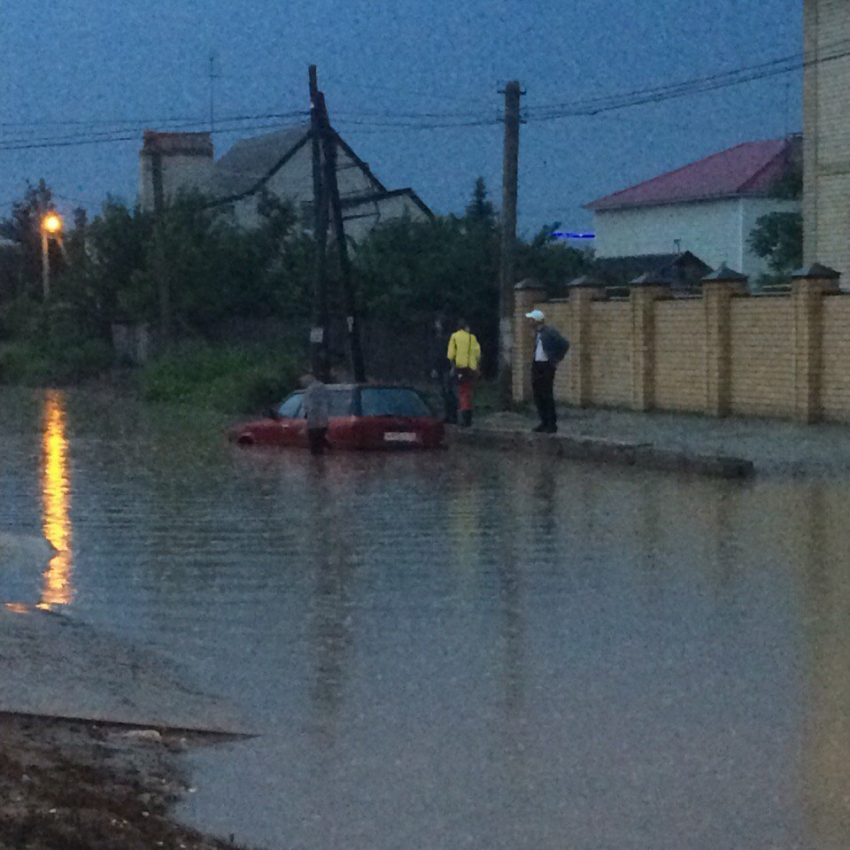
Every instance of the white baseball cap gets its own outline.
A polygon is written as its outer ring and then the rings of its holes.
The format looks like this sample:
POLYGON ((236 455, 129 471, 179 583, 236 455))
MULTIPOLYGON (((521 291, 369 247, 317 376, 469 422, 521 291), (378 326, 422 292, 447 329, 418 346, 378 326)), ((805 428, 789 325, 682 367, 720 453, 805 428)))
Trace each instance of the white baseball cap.
POLYGON ((525 314, 527 318, 531 319, 535 321, 544 321, 545 317, 544 313, 540 309, 535 309, 529 313, 525 314))

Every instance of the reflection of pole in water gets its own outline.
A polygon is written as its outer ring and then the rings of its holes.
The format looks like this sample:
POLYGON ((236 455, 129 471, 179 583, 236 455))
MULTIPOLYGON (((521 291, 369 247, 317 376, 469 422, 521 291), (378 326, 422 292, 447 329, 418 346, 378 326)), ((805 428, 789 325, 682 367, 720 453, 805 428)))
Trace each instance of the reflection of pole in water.
POLYGON ((313 646, 314 679, 310 691, 311 701, 318 710, 325 725, 323 731, 332 733, 331 725, 338 716, 343 702, 344 684, 348 674, 349 650, 353 642, 350 603, 355 572, 354 554, 344 542, 337 530, 349 526, 330 509, 334 503, 327 489, 327 482, 321 474, 315 481, 315 503, 311 553, 315 563, 316 579, 310 603, 310 640, 313 646))
POLYGON ((70 475, 63 394, 50 389, 46 394, 42 425, 43 432, 41 481, 43 534, 57 551, 51 560, 45 573, 40 608, 71 604, 73 597, 71 577, 73 567, 72 556, 72 531, 70 519, 70 475))

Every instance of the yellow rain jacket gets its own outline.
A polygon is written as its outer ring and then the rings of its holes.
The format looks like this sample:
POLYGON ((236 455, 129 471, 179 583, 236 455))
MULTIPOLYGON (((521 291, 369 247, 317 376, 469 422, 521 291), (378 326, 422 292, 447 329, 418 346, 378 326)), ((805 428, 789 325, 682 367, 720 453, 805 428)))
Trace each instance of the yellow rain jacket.
POLYGON ((451 337, 448 345, 447 358, 459 369, 470 369, 478 372, 481 352, 480 344, 474 334, 461 329, 455 332, 451 337))

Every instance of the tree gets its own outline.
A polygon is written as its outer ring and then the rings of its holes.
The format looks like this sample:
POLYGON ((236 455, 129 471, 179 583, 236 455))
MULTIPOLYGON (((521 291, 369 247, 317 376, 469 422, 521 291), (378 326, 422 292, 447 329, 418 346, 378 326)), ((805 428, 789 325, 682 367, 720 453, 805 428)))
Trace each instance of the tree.
POLYGON ((801 212, 774 212, 759 218, 748 239, 748 243, 752 251, 759 257, 766 258, 770 269, 775 276, 782 276, 801 266, 803 261, 803 224, 801 212))
MULTIPOLYGON (((55 210, 52 191, 42 178, 35 186, 28 183, 23 198, 14 203, 10 216, 0 222, 0 235, 20 244, 21 250, 17 276, 17 295, 33 294, 39 290, 42 264, 41 247, 41 223, 45 214, 55 210)), ((61 254, 51 241, 50 254, 51 269, 55 274, 64 264, 61 254)))
POLYGON ((484 179, 482 177, 478 177, 475 183, 473 191, 473 196, 465 211, 465 219, 468 224, 475 224, 479 223, 487 226, 491 228, 495 226, 495 211, 494 206, 488 199, 487 191, 484 179))

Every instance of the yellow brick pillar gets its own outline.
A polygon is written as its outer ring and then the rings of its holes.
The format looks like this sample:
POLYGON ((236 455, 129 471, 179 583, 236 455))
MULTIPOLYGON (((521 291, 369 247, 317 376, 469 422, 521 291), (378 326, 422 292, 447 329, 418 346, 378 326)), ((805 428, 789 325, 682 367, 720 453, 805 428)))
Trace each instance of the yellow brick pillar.
POLYGON ((515 403, 524 403, 531 400, 531 363, 533 358, 534 332, 532 324, 525 316, 539 305, 546 301, 546 291, 542 284, 530 278, 522 281, 514 287, 514 307, 512 389, 513 399, 515 403))
POLYGON ((839 272, 816 263, 792 274, 792 297, 794 308, 794 340, 795 418, 806 423, 813 423, 821 418, 821 384, 823 349, 822 342, 822 319, 824 294, 838 291, 839 272))
POLYGON ((650 273, 647 273, 630 282, 632 362, 632 408, 639 411, 650 411, 654 406, 655 380, 655 302, 664 294, 667 281, 650 273))
POLYGON ((746 292, 747 277, 723 265, 702 280, 705 324, 706 388, 705 413, 721 417, 729 415, 731 404, 731 304, 733 295, 746 292))
POLYGON ((591 379, 591 355, 592 319, 591 306, 594 300, 600 299, 604 293, 604 285, 599 281, 589 276, 582 276, 569 283, 570 301, 572 316, 572 330, 570 354, 573 361, 570 376, 571 383, 570 394, 573 403, 580 407, 591 406, 593 399, 593 391, 591 379))

